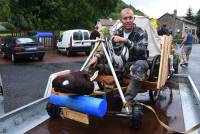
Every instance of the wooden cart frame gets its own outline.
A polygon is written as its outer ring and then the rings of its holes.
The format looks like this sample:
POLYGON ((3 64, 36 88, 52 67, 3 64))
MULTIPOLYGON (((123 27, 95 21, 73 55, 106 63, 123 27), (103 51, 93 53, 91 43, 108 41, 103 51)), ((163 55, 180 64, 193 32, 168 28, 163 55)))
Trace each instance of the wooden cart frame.
MULTIPOLYGON (((159 69, 158 76, 157 80, 153 81, 149 81, 151 80, 151 78, 144 81, 142 88, 142 89, 150 91, 149 92, 150 98, 153 100, 154 93, 156 93, 164 86, 166 82, 169 77, 170 71, 169 57, 171 53, 170 51, 171 51, 172 36, 162 36, 161 39, 161 46, 160 44, 161 50, 161 54, 158 56, 154 57, 153 63, 154 62, 159 62, 159 69)), ((110 68, 112 75, 99 75, 95 80, 95 81, 103 83, 114 83, 113 87, 112 86, 110 87, 114 89, 118 89, 120 96, 124 105, 125 106, 126 106, 127 102, 125 99, 122 88, 120 84, 111 61, 105 45, 105 41, 104 40, 100 40, 97 42, 99 42, 94 48, 83 65, 81 69, 81 71, 85 69, 87 66, 90 60, 98 47, 101 45, 102 48, 104 52, 110 68), (117 87, 115 88, 114 87, 115 85, 117 87)), ((154 76, 154 66, 151 66, 150 71, 150 77, 154 76)), ((124 83, 126 86, 129 82, 129 79, 124 79, 124 83)), ((125 107, 128 113, 130 112, 128 108, 129 107, 125 107)))

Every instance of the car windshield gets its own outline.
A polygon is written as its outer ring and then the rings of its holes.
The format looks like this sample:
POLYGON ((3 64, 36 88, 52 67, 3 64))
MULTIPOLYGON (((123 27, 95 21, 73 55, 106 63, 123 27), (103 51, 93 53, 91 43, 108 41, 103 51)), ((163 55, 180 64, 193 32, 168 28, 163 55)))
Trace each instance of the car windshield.
POLYGON ((30 43, 35 43, 36 41, 34 39, 30 38, 17 38, 16 41, 17 44, 21 44, 30 43))

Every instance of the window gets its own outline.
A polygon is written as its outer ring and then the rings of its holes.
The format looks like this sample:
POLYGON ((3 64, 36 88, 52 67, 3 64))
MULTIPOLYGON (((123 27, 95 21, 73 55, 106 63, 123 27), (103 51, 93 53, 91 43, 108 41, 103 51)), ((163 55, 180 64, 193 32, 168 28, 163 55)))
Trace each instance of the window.
POLYGON ((82 40, 82 32, 80 31, 76 32, 74 32, 73 35, 73 39, 76 40, 82 40))
POLYGON ((62 34, 59 39, 58 41, 61 42, 63 37, 63 34, 62 34))
POLYGON ((84 33, 84 40, 89 40, 89 36, 88 32, 84 32, 83 35, 84 33))
POLYGON ((16 41, 17 44, 21 44, 30 43, 34 43, 36 41, 34 39, 30 38, 17 38, 16 41))

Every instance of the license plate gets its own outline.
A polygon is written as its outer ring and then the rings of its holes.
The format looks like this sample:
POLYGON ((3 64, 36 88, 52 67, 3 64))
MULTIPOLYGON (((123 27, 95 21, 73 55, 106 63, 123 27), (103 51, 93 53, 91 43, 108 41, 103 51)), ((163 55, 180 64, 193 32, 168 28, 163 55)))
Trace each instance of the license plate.
POLYGON ((38 49, 35 47, 31 47, 33 48, 26 48, 27 51, 34 50, 38 49))

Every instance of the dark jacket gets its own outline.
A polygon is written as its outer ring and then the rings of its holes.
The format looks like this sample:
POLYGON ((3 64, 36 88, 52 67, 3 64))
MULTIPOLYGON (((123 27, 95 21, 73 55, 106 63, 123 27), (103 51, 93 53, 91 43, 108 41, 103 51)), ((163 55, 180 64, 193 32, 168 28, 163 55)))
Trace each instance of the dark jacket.
MULTIPOLYGON (((148 37, 147 32, 141 29, 141 28, 134 25, 133 31, 130 34, 128 38, 128 44, 125 44, 126 48, 127 46, 129 50, 129 56, 128 61, 130 62, 138 60, 145 60, 147 59, 147 55, 148 37)), ((118 56, 121 52, 124 45, 117 43, 113 43, 113 47, 115 51, 115 52, 118 56)), ((114 31, 113 35, 117 35, 123 37, 123 26, 121 27, 115 31, 114 31)), ((102 59, 105 56, 104 53, 100 53, 96 54, 97 57, 102 59)))
MULTIPOLYGON (((142 29, 141 28, 136 26, 135 24, 133 30, 130 34, 128 38, 128 44, 125 44, 125 46, 127 46, 129 50, 129 57, 128 61, 144 60, 147 59, 147 51, 148 41, 148 37, 147 32, 142 29)), ((114 35, 117 35, 123 37, 123 26, 121 27, 114 32, 114 35)), ((122 47, 124 46, 122 45, 115 43, 113 44, 114 50, 119 45, 122 47)))
POLYGON ((100 39, 100 34, 97 30, 93 30, 91 34, 90 35, 90 39, 91 39, 95 40, 98 36, 100 39))
POLYGON ((158 35, 161 36, 166 35, 170 35, 170 33, 167 28, 163 27, 158 31, 158 35))

